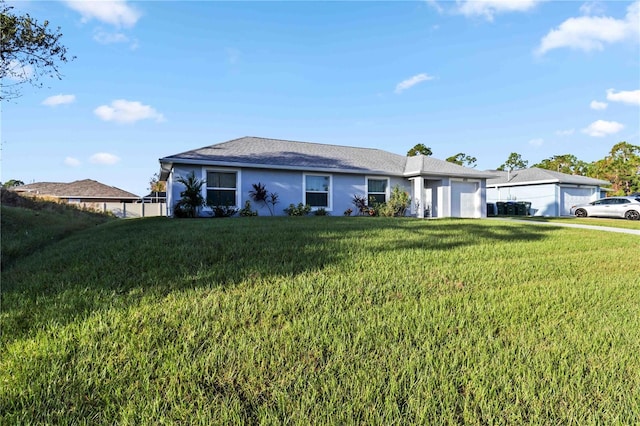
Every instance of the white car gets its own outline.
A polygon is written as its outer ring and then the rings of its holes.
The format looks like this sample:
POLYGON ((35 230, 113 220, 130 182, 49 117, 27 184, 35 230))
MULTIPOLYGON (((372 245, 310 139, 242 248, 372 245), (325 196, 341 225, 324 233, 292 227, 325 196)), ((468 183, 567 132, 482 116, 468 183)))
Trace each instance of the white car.
POLYGON ((571 214, 580 217, 594 216, 599 217, 608 217, 625 218, 631 220, 640 220, 640 196, 624 196, 610 197, 597 200, 590 203, 577 205, 571 208, 571 214))

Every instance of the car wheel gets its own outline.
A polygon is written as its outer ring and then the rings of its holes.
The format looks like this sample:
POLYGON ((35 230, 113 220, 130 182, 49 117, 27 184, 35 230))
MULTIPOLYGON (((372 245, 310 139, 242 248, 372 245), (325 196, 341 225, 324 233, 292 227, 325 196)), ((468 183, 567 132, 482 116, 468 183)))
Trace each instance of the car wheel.
POLYGON ((586 210, 582 209, 577 209, 575 212, 575 216, 578 217, 587 217, 587 214, 586 210))
POLYGON ((640 220, 640 212, 634 210, 630 210, 625 213, 625 218, 629 220, 640 220))

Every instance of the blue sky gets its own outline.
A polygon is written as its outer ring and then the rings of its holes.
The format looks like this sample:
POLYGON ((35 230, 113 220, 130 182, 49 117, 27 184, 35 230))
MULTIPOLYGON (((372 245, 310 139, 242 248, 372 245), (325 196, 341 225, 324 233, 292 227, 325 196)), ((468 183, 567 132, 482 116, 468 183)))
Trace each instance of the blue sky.
POLYGON ((61 27, 63 43, 77 59, 62 66, 63 80, 43 80, 44 88, 23 87, 21 98, 2 103, 2 180, 70 182, 88 177, 144 196, 161 157, 247 135, 382 149, 403 155, 418 142, 431 147, 434 157, 444 159, 461 151, 478 159, 477 169, 495 169, 514 151, 532 164, 554 155, 572 154, 587 162, 603 158, 619 140, 640 145, 640 2, 574 2, 489 0, 483 1, 342 2, 86 1, 9 2, 16 10, 61 27))

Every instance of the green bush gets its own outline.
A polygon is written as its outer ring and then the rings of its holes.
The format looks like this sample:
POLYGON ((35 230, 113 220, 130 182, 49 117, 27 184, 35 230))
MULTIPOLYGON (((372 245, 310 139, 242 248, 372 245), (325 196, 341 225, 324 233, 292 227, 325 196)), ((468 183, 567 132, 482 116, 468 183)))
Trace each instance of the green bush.
POLYGON ((328 216, 331 214, 324 208, 318 208, 318 209, 314 211, 314 215, 317 216, 328 216))
POLYGON ((305 216, 309 214, 311 210, 311 206, 307 205, 302 205, 304 204, 300 203, 296 206, 294 204, 290 204, 289 207, 284 209, 285 212, 290 216, 305 216))
POLYGON ((180 217, 193 218, 198 217, 199 209, 206 203, 201 191, 205 181, 197 178, 193 171, 185 177, 182 176, 177 178, 176 182, 183 184, 185 188, 180 194, 181 198, 174 207, 174 217, 180 217))
POLYGON ((212 208, 213 212, 213 217, 218 218, 227 217, 231 217, 235 215, 238 211, 239 210, 234 207, 230 206, 208 205, 212 208))
POLYGON ((239 210, 239 216, 243 217, 247 217, 258 216, 258 212, 254 210, 252 210, 250 201, 248 200, 247 199, 243 208, 239 210))

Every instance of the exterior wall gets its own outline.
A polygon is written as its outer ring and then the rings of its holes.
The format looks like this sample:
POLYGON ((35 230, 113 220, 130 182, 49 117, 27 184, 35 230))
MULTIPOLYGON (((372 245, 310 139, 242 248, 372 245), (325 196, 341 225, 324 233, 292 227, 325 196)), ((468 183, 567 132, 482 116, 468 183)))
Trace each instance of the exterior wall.
POLYGON ((569 214, 567 209, 564 205, 565 200, 564 192, 566 188, 579 188, 591 201, 599 198, 599 188, 597 187, 570 185, 561 185, 553 183, 552 184, 530 185, 515 186, 509 187, 487 188, 487 202, 492 203, 499 201, 523 201, 532 203, 530 211, 533 216, 550 216, 555 217, 569 214))
POLYGON ((530 212, 533 216, 559 216, 557 192, 557 184, 543 184, 541 185, 528 185, 507 187, 487 188, 487 202, 489 203, 512 201, 532 202, 530 212))
MULTIPOLYGON (((235 168, 181 165, 175 165, 167 183, 168 216, 172 214, 172 206, 180 200, 180 193, 184 188, 173 180, 181 176, 185 177, 193 171, 199 179, 206 179, 206 171, 213 170, 234 171, 238 172, 238 184, 239 190, 236 198, 237 208, 242 208, 248 199, 251 203, 252 209, 257 210, 259 215, 266 216, 270 214, 268 208, 251 200, 249 192, 253 189, 252 185, 258 183, 265 185, 267 191, 277 193, 279 202, 274 208, 274 215, 285 215, 284 209, 291 204, 297 205, 304 202, 304 171, 289 171, 262 169, 235 168)), ((335 173, 311 173, 331 176, 330 206, 327 210, 331 215, 338 216, 343 215, 347 209, 355 210, 352 200, 355 194, 366 196, 367 192, 367 175, 359 175, 335 173)), ((400 177, 389 177, 389 194, 394 185, 399 185, 407 191, 411 191, 410 181, 400 177)), ((203 206, 201 215, 209 215, 211 210, 203 206)), ((206 184, 203 188, 203 195, 206 196, 206 184)))

